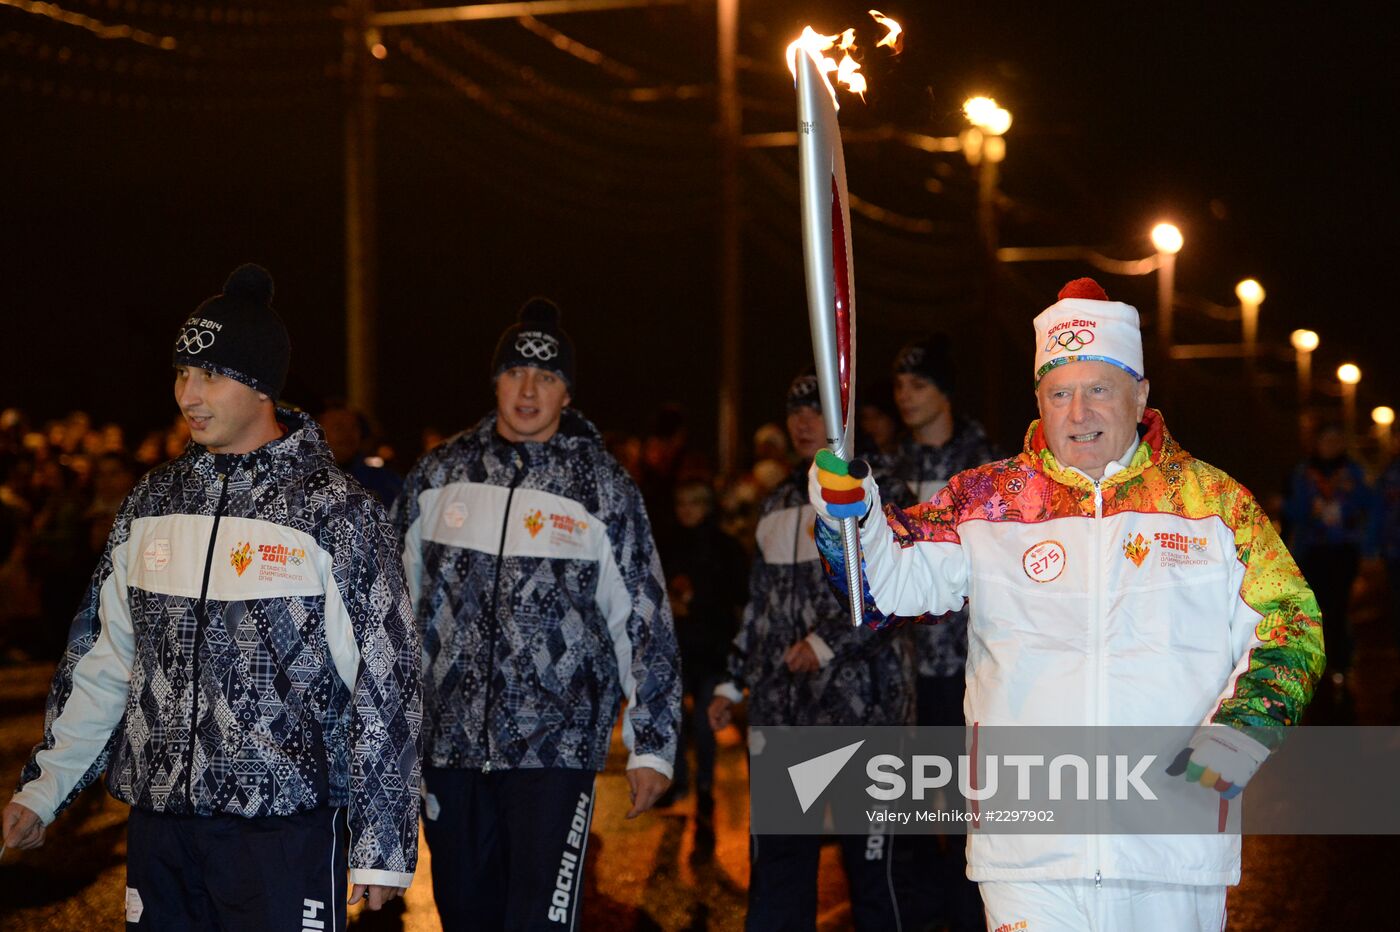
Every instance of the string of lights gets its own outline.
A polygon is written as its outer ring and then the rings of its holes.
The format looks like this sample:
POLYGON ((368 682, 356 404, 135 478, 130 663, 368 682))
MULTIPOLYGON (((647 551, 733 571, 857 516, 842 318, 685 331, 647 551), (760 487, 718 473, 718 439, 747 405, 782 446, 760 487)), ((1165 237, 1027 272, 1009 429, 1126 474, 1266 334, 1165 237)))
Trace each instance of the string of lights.
POLYGON ((110 10, 120 10, 129 16, 139 16, 193 23, 239 26, 262 26, 299 23, 321 23, 334 19, 340 3, 328 3, 323 5, 289 4, 280 0, 269 0, 268 7, 252 7, 228 5, 213 6, 182 1, 177 3, 166 0, 76 0, 89 7, 110 10))
POLYGON ((174 96, 167 93, 151 94, 131 90, 81 84, 50 76, 37 76, 32 73, 13 73, 0 67, 0 90, 13 90, 22 94, 123 110, 181 113, 255 113, 272 109, 285 110, 316 106, 325 103, 325 93, 312 90, 294 91, 268 89, 265 93, 253 94, 214 95, 206 93, 174 96))
MULTIPOLYGON (((924 237, 914 241, 898 232, 888 232, 879 225, 853 214, 852 235, 858 257, 859 291, 881 298, 908 303, 929 302, 946 290, 940 284, 955 279, 953 275, 928 275, 930 265, 964 270, 975 262, 971 234, 960 237, 953 235, 930 241, 924 237)), ((781 170, 771 165, 771 160, 749 153, 744 166, 759 176, 761 183, 746 184, 747 199, 753 208, 746 213, 746 235, 755 230, 771 238, 770 249, 785 249, 792 262, 800 262, 801 248, 796 180, 790 179, 782 183, 781 170)), ((949 234, 957 230, 956 225, 949 225, 949 234)))
POLYGON ((491 183, 481 185, 485 196, 497 196, 513 207, 528 203, 539 216, 562 214, 592 228, 624 227, 637 232, 667 233, 691 229, 708 209, 709 201, 698 194, 678 201, 613 197, 614 193, 633 194, 632 190, 599 183, 596 178, 578 178, 552 169, 557 166, 530 146, 503 135, 494 136, 491 151, 472 145, 466 140, 479 138, 484 127, 467 111, 455 107, 452 116, 463 124, 463 133, 450 132, 444 119, 395 121, 394 126, 426 143, 423 151, 442 159, 446 165, 472 179, 491 179, 491 183))
POLYGON ((571 37, 540 20, 536 17, 527 15, 515 20, 521 27, 545 40, 557 49, 598 68, 609 75, 627 83, 635 84, 640 82, 644 79, 638 70, 615 59, 571 37))
POLYGON ((124 24, 110 24, 86 15, 66 10, 54 3, 36 2, 29 0, 0 0, 0 6, 9 7, 56 22, 86 30, 99 38, 109 40, 125 40, 165 51, 173 51, 179 44, 174 36, 163 36, 124 24))
MULTIPOLYGON (((860 217, 893 230, 919 236, 962 236, 967 230, 967 223, 913 217, 878 206, 850 193, 851 209, 860 217)), ((775 157, 760 151, 750 151, 747 161, 773 188, 782 193, 793 204, 797 203, 798 181, 794 170, 789 170, 779 163, 775 157)), ((910 246, 908 241, 896 238, 881 245, 897 248, 910 246)), ((927 247, 919 245, 912 248, 921 250, 927 247)))
POLYGON ((29 33, 10 30, 0 35, 0 51, 42 64, 102 73, 149 83, 147 90, 155 91, 160 87, 219 88, 221 80, 226 87, 291 88, 305 89, 308 84, 320 84, 324 93, 330 93, 335 86, 327 83, 325 69, 314 70, 314 66, 259 68, 246 75, 212 69, 204 62, 174 57, 136 56, 109 52, 107 46, 91 49, 47 42, 29 33))
POLYGON ((574 160, 558 160, 559 164, 550 170, 567 170, 586 166, 600 175, 615 177, 621 183, 636 186, 651 183, 664 195, 666 186, 677 183, 677 174, 688 168, 685 160, 660 160, 636 153, 625 146, 599 147, 587 144, 574 135, 561 133, 529 117, 512 104, 504 101, 482 85, 441 60, 411 38, 401 36, 397 47, 407 59, 520 133, 542 143, 556 154, 561 151, 573 154, 574 160))
POLYGON ((588 125, 597 119, 607 120, 614 124, 613 134, 625 136, 630 143, 649 147, 678 148, 693 146, 705 134, 704 129, 693 121, 668 121, 608 105, 588 96, 559 86, 543 77, 538 70, 524 65, 470 37, 460 27, 445 26, 436 28, 435 33, 457 48, 507 76, 512 83, 524 84, 536 89, 546 98, 567 105, 553 113, 554 117, 571 117, 576 120, 586 114, 588 125))

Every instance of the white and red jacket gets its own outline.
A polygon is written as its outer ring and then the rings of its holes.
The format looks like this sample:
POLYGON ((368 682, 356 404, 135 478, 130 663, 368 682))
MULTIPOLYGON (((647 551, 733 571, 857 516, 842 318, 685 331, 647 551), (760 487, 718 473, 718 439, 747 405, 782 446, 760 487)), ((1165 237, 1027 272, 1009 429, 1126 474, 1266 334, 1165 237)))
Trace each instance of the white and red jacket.
MULTIPOLYGON (((886 508, 887 522, 866 520, 861 533, 870 623, 879 626, 904 618, 944 613, 971 604, 965 719, 981 725, 1191 725, 1272 726, 1297 724, 1325 664, 1316 598, 1250 492, 1223 472, 1190 456, 1168 435, 1159 412, 1149 410, 1140 431, 1142 439, 1126 466, 1113 462, 1099 482, 1056 462, 1035 422, 1020 455, 958 474, 933 499, 908 509, 886 508)), ((1141 880, 1183 884, 1233 884, 1239 882, 1239 835, 972 835, 969 846, 969 876, 978 881, 1085 879, 1141 880)), ((834 586, 845 588, 838 534, 819 521, 817 541, 834 586)))

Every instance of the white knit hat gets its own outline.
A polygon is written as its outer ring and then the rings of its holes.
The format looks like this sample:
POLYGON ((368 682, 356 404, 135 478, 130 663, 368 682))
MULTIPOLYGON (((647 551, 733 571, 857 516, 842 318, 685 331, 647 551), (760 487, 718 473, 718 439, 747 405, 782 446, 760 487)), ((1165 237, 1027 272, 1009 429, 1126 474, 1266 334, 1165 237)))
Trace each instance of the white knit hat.
POLYGON ((1068 283, 1059 293, 1057 302, 1040 313, 1034 320, 1036 338, 1035 369, 1035 385, 1053 368, 1066 363, 1085 361, 1102 361, 1120 368, 1140 382, 1144 377, 1143 349, 1138 311, 1127 304, 1110 301, 1102 288, 1093 279, 1081 278, 1068 283))

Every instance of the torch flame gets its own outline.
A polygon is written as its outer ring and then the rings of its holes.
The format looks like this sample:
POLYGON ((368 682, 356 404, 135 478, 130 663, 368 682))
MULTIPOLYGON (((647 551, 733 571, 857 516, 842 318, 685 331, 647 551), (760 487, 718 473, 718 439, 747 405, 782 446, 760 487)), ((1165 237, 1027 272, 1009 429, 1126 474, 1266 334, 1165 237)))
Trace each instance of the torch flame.
MULTIPOLYGON (((850 53, 856 48, 855 28, 848 28, 837 34, 825 35, 817 32, 810 26, 805 26, 801 36, 787 47, 786 56, 790 72, 796 77, 796 57, 800 49, 810 55, 821 73, 834 102, 836 97, 834 82, 863 97, 868 87, 865 77, 860 73, 861 65, 850 53), (844 53, 839 63, 832 57, 824 54, 834 48, 844 53)), ((871 15, 889 30, 876 46, 886 46, 897 52, 902 28, 897 22, 872 9, 871 15)))
POLYGON ((867 11, 877 23, 887 28, 888 33, 875 44, 876 48, 887 46, 897 53, 902 43, 902 27, 900 23, 886 16, 879 11, 874 9, 867 11))
MULTIPOLYGON (((836 94, 830 76, 832 72, 838 72, 841 66, 832 58, 823 54, 837 45, 838 41, 854 43, 853 30, 847 30, 846 34, 823 35, 806 25, 801 36, 787 47, 786 55, 789 69, 795 80, 797 56, 799 49, 811 56, 828 87, 835 104, 836 94)), ((843 50, 849 46, 842 45, 843 50)), ((846 58, 850 57, 848 52, 846 58)))
POLYGON ((862 100, 867 87, 866 77, 858 73, 860 65, 847 53, 839 64, 837 72, 837 83, 844 85, 852 92, 862 96, 862 100))

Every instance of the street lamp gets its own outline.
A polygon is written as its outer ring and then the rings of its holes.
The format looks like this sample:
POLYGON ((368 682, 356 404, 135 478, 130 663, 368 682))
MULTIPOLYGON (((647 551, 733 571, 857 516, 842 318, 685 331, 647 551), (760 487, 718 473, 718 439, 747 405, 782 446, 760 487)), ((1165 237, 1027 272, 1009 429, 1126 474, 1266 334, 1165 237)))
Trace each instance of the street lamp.
POLYGON ((1248 277, 1237 284, 1235 292, 1241 304, 1242 318, 1242 332, 1247 364, 1253 366, 1256 347, 1258 317, 1260 306, 1265 297, 1265 291, 1258 281, 1248 277))
POLYGON ((1176 255, 1185 243, 1180 229, 1171 223, 1161 222, 1152 228, 1151 240, 1157 253, 1158 285, 1158 339, 1164 354, 1169 354, 1172 343, 1172 317, 1174 305, 1174 279, 1176 255))
POLYGON ((1306 448, 1310 430, 1310 417, 1309 406, 1311 391, 1311 364, 1312 354, 1318 347, 1320 339, 1316 332, 1305 329, 1296 329, 1290 335, 1290 342, 1294 349, 1297 378, 1297 388, 1299 412, 1299 428, 1301 445, 1306 448))
POLYGON ((1391 451, 1392 427, 1395 420, 1395 410, 1388 406, 1378 406, 1372 410, 1371 415, 1375 428, 1375 434, 1383 459, 1388 459, 1391 451))
POLYGON ((994 253, 996 245, 993 226, 994 218, 995 193, 997 181, 997 164, 1005 159, 1005 135, 1012 123, 1012 115, 992 98, 978 95, 965 101, 962 109, 970 125, 962 135, 963 153, 969 164, 979 169, 979 219, 985 245, 994 253))
POLYGON ((1294 349, 1297 374, 1299 402, 1300 407, 1304 407, 1310 402, 1311 384, 1311 356, 1318 346, 1320 339, 1316 332, 1305 329, 1297 329, 1290 334, 1290 342, 1294 349))
POLYGON ((1005 135, 1012 122, 1012 117, 1009 111, 1001 107, 993 97, 977 96, 964 101, 963 111, 969 123, 986 133, 996 136, 1005 135))
MULTIPOLYGON (((970 125, 960 136, 964 156, 977 175, 977 225, 981 251, 980 273, 981 285, 981 300, 985 326, 990 327, 997 303, 998 205, 999 163, 1005 158, 1006 150, 1004 135, 1012 124, 1012 114, 990 97, 978 96, 964 101, 963 111, 970 125)), ((985 397, 981 400, 987 410, 999 411, 1003 382, 1000 354, 991 354, 983 371, 985 397)))
POLYGON ((1336 371, 1337 380, 1341 383, 1344 413, 1345 432, 1347 447, 1349 451, 1353 450, 1355 434, 1355 418, 1356 386, 1362 378, 1361 370, 1354 363, 1343 363, 1336 371))

